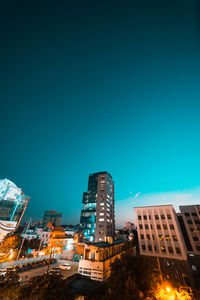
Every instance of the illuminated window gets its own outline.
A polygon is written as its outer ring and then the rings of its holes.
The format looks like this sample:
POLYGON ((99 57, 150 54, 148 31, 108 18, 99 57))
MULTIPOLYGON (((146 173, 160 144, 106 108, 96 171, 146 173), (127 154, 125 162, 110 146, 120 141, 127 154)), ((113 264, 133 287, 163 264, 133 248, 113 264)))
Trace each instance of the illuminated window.
POLYGON ((178 240, 176 235, 172 235, 174 241, 178 241, 178 240))
POLYGON ((101 201, 100 206, 104 206, 104 202, 103 204, 101 201))
POLYGON ((159 235, 159 239, 161 242, 164 238, 163 235, 159 235))
POLYGON ((170 241, 171 240, 169 235, 165 235, 165 239, 168 241, 170 241))
POLYGON ((104 216, 104 213, 100 213, 100 216, 104 216))
POLYGON ((99 221, 102 222, 104 221, 104 218, 100 218, 99 221))
POLYGON ((164 254, 166 252, 166 248, 163 246, 161 246, 161 250, 164 254))

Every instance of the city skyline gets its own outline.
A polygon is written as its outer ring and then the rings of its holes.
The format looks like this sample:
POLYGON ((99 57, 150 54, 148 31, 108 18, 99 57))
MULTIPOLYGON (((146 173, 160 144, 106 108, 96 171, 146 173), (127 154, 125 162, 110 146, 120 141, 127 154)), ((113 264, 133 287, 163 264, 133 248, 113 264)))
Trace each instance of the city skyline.
POLYGON ((2 29, 2 54, 0 58, 2 76, 1 85, 1 117, 0 178, 8 178, 22 188, 31 198, 26 211, 26 216, 42 217, 45 210, 55 210, 63 213, 63 221, 67 223, 78 223, 82 204, 82 194, 86 189, 89 174, 106 170, 111 174, 115 183, 115 196, 116 224, 134 220, 133 206, 148 205, 150 201, 155 205, 176 203, 187 204, 198 204, 200 200, 200 183, 198 171, 200 167, 200 143, 199 139, 200 123, 199 115, 200 105, 199 72, 200 66, 199 13, 199 1, 181 1, 162 3, 157 0, 150 3, 146 0, 141 3, 137 1, 114 2, 100 1, 54 3, 41 1, 39 10, 36 4, 23 1, 4 3, 1 10, 2 29))

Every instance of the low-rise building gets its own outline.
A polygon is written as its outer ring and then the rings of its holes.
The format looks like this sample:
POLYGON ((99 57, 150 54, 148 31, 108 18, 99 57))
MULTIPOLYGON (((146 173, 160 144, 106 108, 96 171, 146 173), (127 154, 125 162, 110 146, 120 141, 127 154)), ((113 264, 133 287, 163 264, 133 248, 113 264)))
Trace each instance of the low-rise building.
POLYGON ((113 263, 114 262, 116 258, 120 258, 122 253, 123 253, 124 247, 126 243, 125 241, 115 241, 111 244, 107 242, 98 242, 87 244, 85 244, 83 259, 80 259, 78 273, 84 276, 86 276, 93 280, 102 281, 106 280, 110 275, 111 268, 111 263, 113 263))

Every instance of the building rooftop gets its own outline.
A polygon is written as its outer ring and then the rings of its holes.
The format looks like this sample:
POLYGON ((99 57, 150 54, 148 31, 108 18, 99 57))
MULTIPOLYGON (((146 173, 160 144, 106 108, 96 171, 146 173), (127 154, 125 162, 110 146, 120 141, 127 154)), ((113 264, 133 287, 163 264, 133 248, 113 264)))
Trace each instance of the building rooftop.
POLYGON ((150 207, 148 208, 159 207, 164 207, 168 206, 169 207, 173 207, 173 205, 172 204, 168 204, 166 205, 157 205, 147 206, 133 207, 134 209, 137 208, 141 208, 139 209, 143 208, 147 208, 150 207))
POLYGON ((101 248, 107 247, 120 244, 126 243, 126 241, 122 240, 118 240, 116 241, 112 242, 114 243, 102 242, 87 243, 87 245, 95 246, 101 248))
POLYGON ((98 172, 90 174, 89 176, 103 174, 107 174, 112 178, 111 174, 106 171, 101 171, 103 172, 98 172))

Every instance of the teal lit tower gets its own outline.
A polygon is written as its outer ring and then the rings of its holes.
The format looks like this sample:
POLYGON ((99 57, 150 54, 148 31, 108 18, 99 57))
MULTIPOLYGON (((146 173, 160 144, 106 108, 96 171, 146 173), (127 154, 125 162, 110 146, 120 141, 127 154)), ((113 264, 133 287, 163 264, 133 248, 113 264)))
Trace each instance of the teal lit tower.
POLYGON ((94 173, 89 176, 88 188, 87 192, 83 193, 83 209, 81 213, 80 225, 83 231, 84 239, 86 241, 104 241, 108 237, 113 237, 115 228, 114 203, 114 183, 111 175, 107 172, 101 172, 97 173, 94 173))

